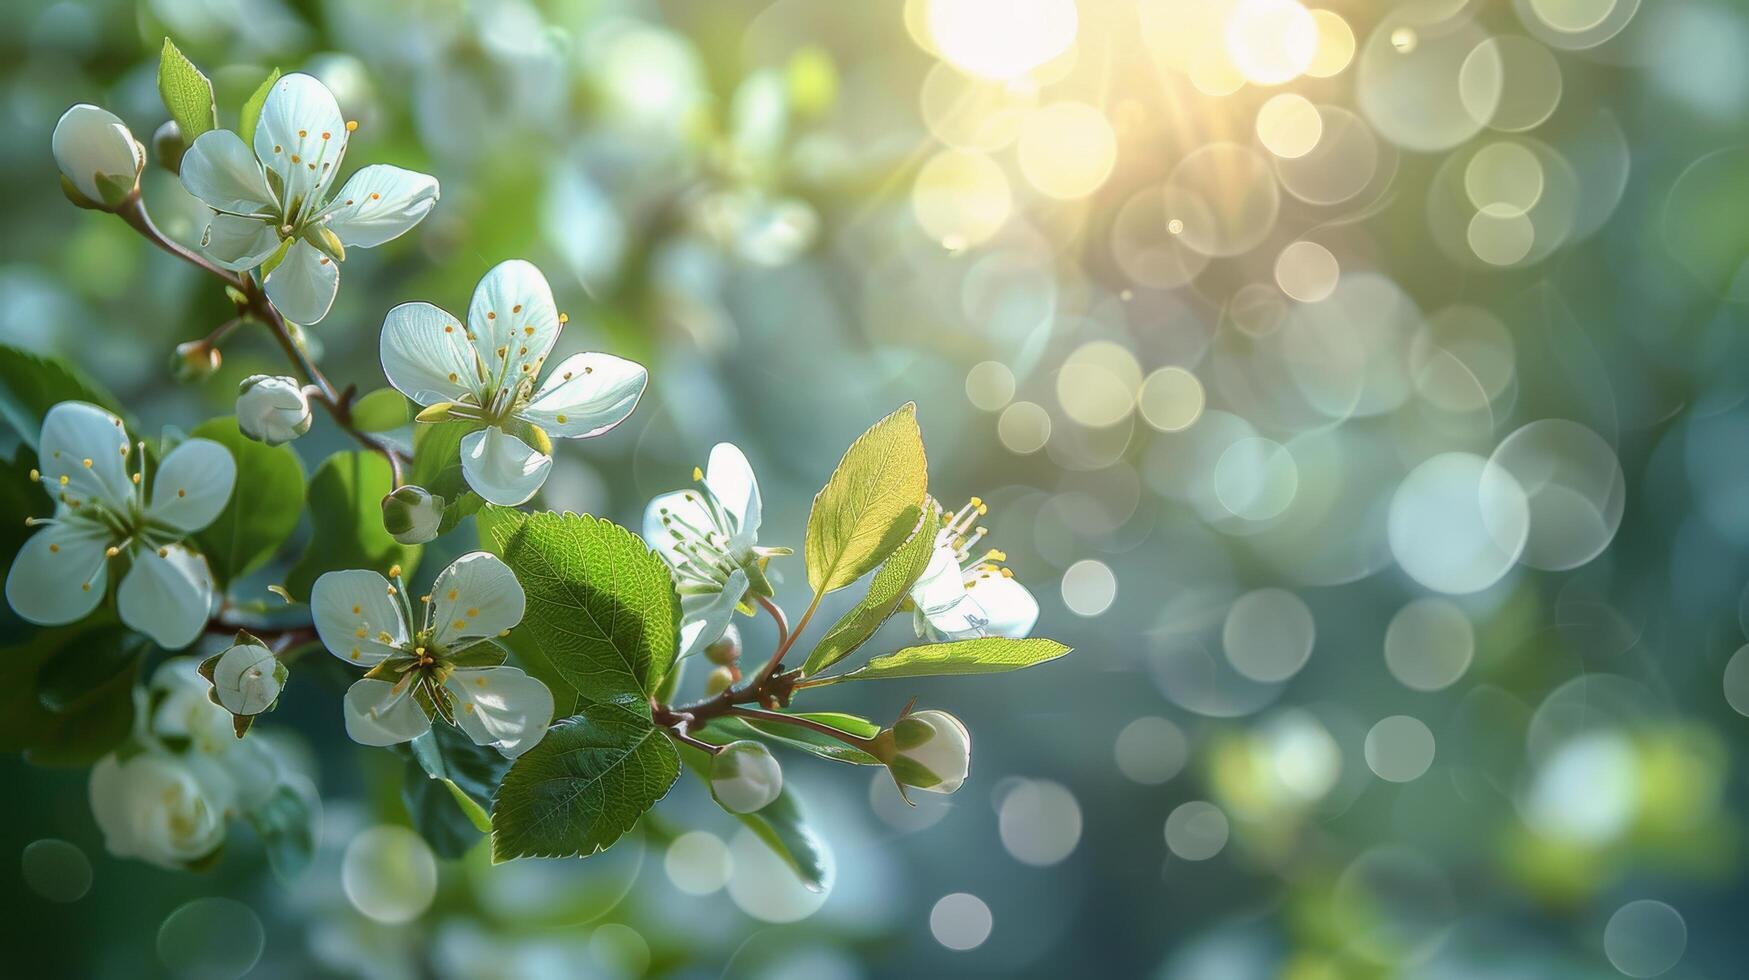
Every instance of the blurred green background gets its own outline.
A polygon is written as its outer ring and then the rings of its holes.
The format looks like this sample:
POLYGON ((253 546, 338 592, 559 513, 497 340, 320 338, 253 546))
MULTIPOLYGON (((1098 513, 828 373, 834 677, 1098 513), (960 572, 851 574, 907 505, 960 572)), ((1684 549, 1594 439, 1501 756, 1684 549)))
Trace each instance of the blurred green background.
MULTIPOLYGON (((0 762, 13 803, 0 812, 8 975, 382 977, 1119 975, 1188 980, 1741 976, 1743 736, 1749 711, 1749 359, 1741 303, 1749 298, 1749 13, 1727 0, 1328 0, 777 0, 502 2, 347 0, 12 1, 0 41, 0 341, 68 356, 109 385, 144 423, 185 427, 230 409, 239 378, 283 369, 270 338, 245 331, 227 342, 220 374, 195 386, 169 382, 170 351, 230 316, 223 293, 107 216, 73 209, 57 194, 49 131, 72 102, 104 104, 145 141, 163 119, 153 76, 165 34, 214 76, 224 125, 271 67, 316 73, 361 124, 352 163, 391 162, 437 175, 443 200, 414 234, 348 258, 335 310, 311 332, 330 377, 374 389, 382 314, 408 299, 460 310, 483 271, 512 256, 541 265, 572 320, 559 350, 605 349, 651 366, 651 394, 610 436, 562 449, 538 504, 638 523, 647 498, 680 485, 718 439, 744 447, 764 482, 766 544, 798 544, 809 500, 850 438, 906 399, 919 404, 938 498, 986 498, 993 543, 1042 602, 1041 633, 1075 645, 1072 658, 974 685, 945 678, 833 695, 832 706, 890 719, 912 695, 964 717, 978 747, 967 787, 908 810, 883 775, 785 758, 836 858, 833 888, 811 896, 687 781, 637 837, 584 862, 437 861, 413 838, 383 867, 346 856, 358 833, 404 822, 399 758, 345 741, 334 690, 309 671, 266 722, 322 788, 325 836, 315 867, 292 887, 274 880, 245 827, 212 872, 182 875, 108 857, 88 811, 84 773, 0 762)), ((167 233, 194 243, 205 212, 170 173, 148 165, 144 197, 167 233)), ((296 449, 312 465, 345 440, 321 419, 296 449)), ((469 549, 463 532, 424 563, 469 549)), ((805 600, 793 570, 779 597, 805 600)))

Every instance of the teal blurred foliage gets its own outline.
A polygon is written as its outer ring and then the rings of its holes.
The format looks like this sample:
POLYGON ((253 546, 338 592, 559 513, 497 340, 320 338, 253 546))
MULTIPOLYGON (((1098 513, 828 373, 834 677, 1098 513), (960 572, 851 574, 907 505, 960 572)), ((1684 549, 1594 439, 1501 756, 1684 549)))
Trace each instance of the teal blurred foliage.
MULTIPOLYGON (((417 233, 348 258, 338 302, 308 335, 335 382, 380 389, 377 337, 386 310, 415 298, 459 310, 482 272, 516 256, 542 267, 571 318, 557 351, 608 350, 650 366, 651 392, 625 426, 560 453, 538 504, 637 523, 646 499, 680 484, 719 439, 740 444, 761 473, 767 543, 799 546, 810 498, 847 442, 898 403, 918 401, 938 497, 987 500, 992 537, 1075 658, 957 695, 953 677, 845 687, 843 709, 890 720, 913 695, 964 717, 978 749, 966 789, 905 808, 883 772, 783 756, 834 858, 822 906, 691 780, 614 851, 579 862, 446 860, 412 922, 343 871, 355 835, 448 802, 407 760, 346 742, 335 704, 347 673, 324 656, 307 658, 271 720, 321 791, 324 832, 310 873, 284 885, 245 832, 201 875, 110 858, 89 813, 84 772, 0 761, 14 801, 0 817, 7 971, 22 976, 214 975, 252 950, 179 944, 167 917, 211 916, 208 937, 266 927, 251 977, 1146 975, 1191 978, 1739 976, 1744 908, 1742 743, 1749 723, 1749 422, 1744 260, 1749 256, 1749 17, 1737 4, 1627 0, 1334 0, 1285 84, 1255 84, 1306 44, 1297 4, 1038 2, 899 0, 479 0, 17 0, 0 41, 0 342, 66 357, 106 384, 148 433, 229 413, 241 378, 284 369, 266 334, 236 333, 210 379, 172 384, 170 355, 232 315, 223 292, 107 215, 72 209, 58 192, 48 136, 66 105, 101 103, 145 141, 164 119, 153 77, 166 34, 213 76, 223 126, 271 69, 314 72, 335 92, 369 158, 436 174, 444 196, 417 233), (65 905, 46 898, 81 872, 41 839, 71 840, 89 859, 90 892, 65 905)), ((171 174, 148 162, 143 194, 167 234, 194 245, 206 213, 171 174)), ((308 471, 350 443, 322 418, 294 447, 308 471)), ((466 531, 426 546, 426 576, 472 546, 466 531)), ((806 597, 800 560, 777 560, 779 597, 806 597)), ((286 580, 283 563, 251 573, 256 588, 286 580)), ((818 620, 830 624, 854 599, 838 594, 818 620)))

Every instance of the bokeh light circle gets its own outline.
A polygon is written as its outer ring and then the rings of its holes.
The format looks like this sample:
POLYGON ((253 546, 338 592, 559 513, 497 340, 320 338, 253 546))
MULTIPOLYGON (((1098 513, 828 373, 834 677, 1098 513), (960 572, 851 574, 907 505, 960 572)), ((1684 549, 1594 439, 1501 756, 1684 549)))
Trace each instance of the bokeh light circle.
POLYGON ((975 949, 987 940, 993 929, 993 916, 987 904, 976 896, 966 893, 952 893, 941 898, 932 906, 929 918, 930 931, 938 943, 950 950, 965 951, 975 949))
POLYGON ((825 852, 826 866, 823 886, 816 891, 805 886, 787 863, 750 829, 741 828, 730 842, 730 860, 732 872, 727 885, 728 894, 733 903, 746 914, 760 921, 777 924, 796 922, 809 917, 819 910, 829 896, 835 872, 829 852, 825 852))
POLYGON ((1366 761, 1375 774, 1388 781, 1400 783, 1413 781, 1423 775, 1432 764, 1436 749, 1434 736, 1425 723, 1409 715, 1397 715, 1381 719, 1368 732, 1364 745, 1366 761))
POLYGON ((1163 191, 1168 219, 1183 222, 1178 234, 1188 247, 1213 258, 1244 254, 1264 241, 1275 224, 1280 210, 1280 193, 1272 168, 1262 155, 1240 144, 1216 142, 1199 147, 1181 160, 1170 176, 1163 191))
POLYGON ((1611 964, 1626 976, 1638 978, 1654 977, 1666 973, 1681 960, 1687 946, 1687 926, 1681 914, 1667 903, 1642 898, 1623 905, 1610 917, 1603 934, 1604 950, 1611 964))
POLYGON ((1165 824, 1165 837, 1168 848, 1175 856, 1188 861, 1202 861, 1215 857, 1226 847, 1230 831, 1230 823, 1225 813, 1215 804, 1205 801, 1191 801, 1179 805, 1169 814, 1165 824))
POLYGON ((1477 455, 1456 452, 1437 455, 1419 464, 1399 485, 1392 499, 1388 520, 1388 535, 1392 554, 1406 573, 1426 588, 1450 594, 1477 593, 1502 579, 1522 555, 1529 535, 1530 512, 1526 494, 1509 472, 1477 455))
POLYGON ((1131 721, 1120 731, 1114 744, 1114 755, 1118 769, 1128 780, 1143 785, 1158 785, 1168 782, 1182 770, 1189 759, 1190 744, 1182 729, 1170 720, 1155 716, 1145 716, 1131 721))
POLYGON ((1459 680, 1468 669, 1475 652, 1474 627, 1461 609, 1446 599, 1422 598, 1407 604, 1393 616, 1387 628, 1384 641, 1384 657, 1391 675, 1405 686, 1418 691, 1434 691, 1444 689, 1459 680))
POLYGON ((1566 570, 1585 564, 1599 555, 1615 537, 1625 508, 1626 480, 1614 450, 1592 430, 1566 419, 1544 419, 1525 425, 1503 440, 1491 457, 1491 463, 1507 472, 1527 496, 1530 518, 1529 536, 1521 559, 1525 565, 1544 570, 1566 570))
POLYGON ((1020 780, 1002 793, 998 808, 998 829, 1002 846, 1014 859, 1028 865, 1042 867, 1060 863, 1074 851, 1081 838, 1083 822, 1081 809, 1074 795, 1062 784, 1049 780, 1020 780))
POLYGON ((348 843, 342 859, 341 880, 347 899, 362 914, 375 921, 392 925, 410 922, 424 913, 435 897, 437 882, 437 865, 431 849, 417 833, 405 827, 381 824, 361 832, 348 843))
POLYGON ((1314 241, 1302 240, 1289 244, 1277 257, 1274 273, 1277 284, 1286 295, 1302 303, 1320 302, 1330 297, 1335 291, 1340 275, 1340 266, 1335 256, 1328 248, 1314 241))
POLYGON ((1144 381, 1138 394, 1138 408, 1144 420, 1155 429, 1166 432, 1177 432, 1189 428, 1200 416, 1206 403, 1206 394, 1203 386, 1194 373, 1178 366, 1168 366, 1152 372, 1144 381))
POLYGON ((1239 673, 1255 681, 1266 682, 1284 681, 1298 673, 1309 659, 1315 642, 1316 628, 1310 608, 1294 593, 1279 588, 1264 588, 1247 593, 1236 601, 1228 612, 1222 631, 1222 647, 1228 659, 1239 673))
POLYGON ((932 156, 919 170, 912 191, 912 207, 920 226, 933 238, 951 248, 962 248, 982 242, 994 235, 1008 220, 1013 206, 1010 185, 1000 166, 980 153, 949 149, 932 156))
POLYGON ((1259 142, 1275 156, 1288 159, 1302 157, 1315 147, 1322 135, 1323 119, 1316 106, 1303 96, 1296 93, 1281 93, 1268 100, 1258 110, 1255 126, 1259 142))
POLYGON ((159 928, 156 939, 158 957, 171 976, 184 980, 237 980, 251 971, 259 960, 265 946, 266 934, 262 920, 249 906, 229 898, 205 897, 187 902, 170 913, 159 928))
POLYGON ((678 836, 669 844, 664 857, 664 868, 668 878, 677 889, 691 895, 709 895, 721 890, 729 879, 732 870, 727 846, 717 835, 704 831, 689 831, 678 836))
POLYGON ((1067 569, 1062 577, 1061 592, 1064 602, 1071 612, 1084 617, 1095 617, 1106 611, 1115 600, 1117 589, 1116 577, 1108 565, 1096 559, 1084 559, 1076 562, 1067 569))
POLYGON ((1117 159, 1116 136, 1105 116, 1094 107, 1081 102, 1059 101, 1029 113, 1022 122, 1017 147, 1018 164, 1027 181, 1047 196, 1061 200, 1070 200, 1085 197, 1099 188, 1110 175, 1117 159))
POLYGON ((36 894, 51 902, 66 903, 77 901, 89 892, 93 879, 93 866, 83 850, 73 843, 55 838, 46 838, 33 841, 24 847, 21 854, 21 872, 24 883, 36 894))

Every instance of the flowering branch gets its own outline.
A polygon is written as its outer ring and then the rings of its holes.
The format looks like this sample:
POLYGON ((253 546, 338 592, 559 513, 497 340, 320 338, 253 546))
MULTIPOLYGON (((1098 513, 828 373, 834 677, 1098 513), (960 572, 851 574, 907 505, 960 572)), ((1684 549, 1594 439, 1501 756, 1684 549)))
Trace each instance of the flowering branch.
MULTIPOLYGON (((291 328, 253 278, 219 268, 204 257, 169 238, 154 224, 137 192, 115 211, 126 222, 148 240, 162 249, 216 277, 233 291, 240 319, 252 319, 264 324, 306 383, 317 389, 314 399, 323 405, 338 426, 368 450, 381 454, 389 462, 395 487, 403 483, 404 455, 389 442, 358 429, 353 421, 351 409, 355 388, 338 389, 304 352, 291 333, 291 328)), ((212 332, 201 344, 211 347, 239 322, 233 319, 212 332)))

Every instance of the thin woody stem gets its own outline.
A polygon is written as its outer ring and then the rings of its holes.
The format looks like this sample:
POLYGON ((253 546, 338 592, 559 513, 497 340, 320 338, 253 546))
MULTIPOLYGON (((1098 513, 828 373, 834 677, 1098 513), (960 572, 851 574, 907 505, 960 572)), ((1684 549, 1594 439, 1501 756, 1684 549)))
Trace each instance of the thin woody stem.
POLYGON ((760 594, 756 599, 759 604, 773 619, 778 632, 778 643, 780 647, 787 646, 790 630, 786 615, 771 599, 760 594))
POLYGON ((779 643, 771 656, 758 673, 750 686, 761 689, 772 677, 782 662, 784 656, 792 647, 797 639, 806 628, 819 607, 822 597, 821 593, 815 593, 810 603, 793 629, 782 635, 779 643))
MULTIPOLYGON (((403 456, 394 446, 357 428, 351 417, 352 388, 340 391, 308 357, 291 334, 288 324, 252 277, 221 269, 199 254, 168 238, 152 221, 137 193, 115 212, 144 237, 162 249, 216 277, 244 298, 239 310, 243 317, 260 321, 265 325, 306 382, 317 389, 316 401, 322 404, 337 425, 368 450, 382 454, 390 465, 393 485, 403 484, 403 456)), ((232 324, 223 325, 206 339, 209 346, 227 331, 232 324)))

